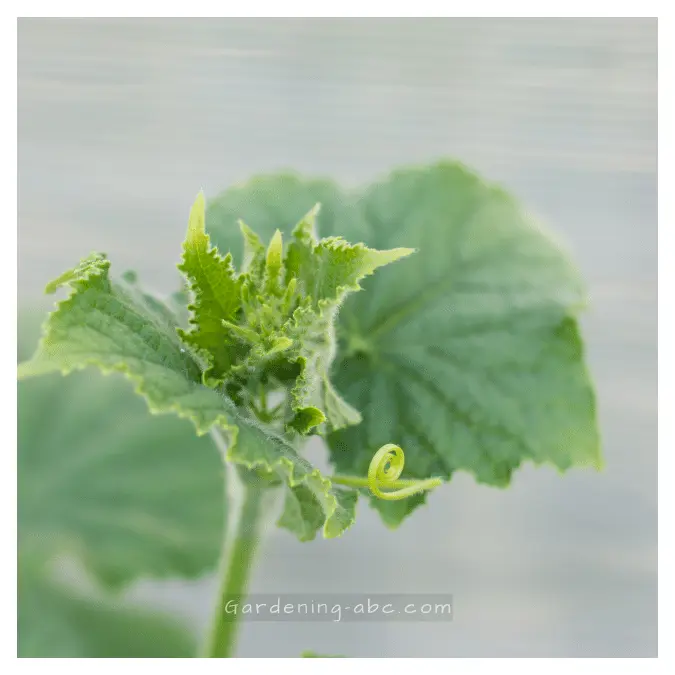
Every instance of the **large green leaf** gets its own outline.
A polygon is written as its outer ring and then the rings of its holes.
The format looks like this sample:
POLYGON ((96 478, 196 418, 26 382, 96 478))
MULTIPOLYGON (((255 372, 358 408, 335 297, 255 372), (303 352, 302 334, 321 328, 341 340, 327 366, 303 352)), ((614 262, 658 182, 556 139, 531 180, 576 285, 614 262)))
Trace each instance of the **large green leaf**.
POLYGON ((134 394, 130 385, 118 376, 107 378, 87 371, 65 379, 56 375, 18 383, 18 488, 19 546, 47 558, 64 551, 78 556, 104 582, 115 584, 146 576, 196 576, 215 567, 222 535, 224 503, 222 461, 207 437, 199 438, 185 420, 150 416, 144 403, 134 394))
POLYGON ((73 589, 31 573, 20 573, 18 588, 18 656, 25 658, 184 658, 195 656, 195 639, 173 619, 155 613, 93 597, 88 597, 73 589))
MULTIPOLYGON (((593 391, 584 365, 582 345, 575 316, 584 303, 584 291, 577 273, 557 246, 510 196, 458 165, 444 164, 429 168, 398 172, 363 195, 362 207, 373 227, 375 245, 405 243, 419 248, 419 254, 400 264, 397 275, 384 272, 367 287, 367 302, 355 295, 347 310, 352 320, 345 334, 346 355, 336 372, 336 380, 353 406, 370 412, 366 424, 335 434, 330 440, 333 460, 340 470, 363 471, 368 465, 371 449, 391 440, 405 448, 407 469, 412 476, 450 475, 457 470, 470 471, 480 482, 500 486, 508 485, 513 470, 525 460, 552 463, 562 471, 574 465, 600 465, 593 391)), ((377 502, 386 519, 395 524, 404 514, 401 506, 377 502)))
MULTIPOLYGON (((353 521, 353 507, 346 513, 328 480, 297 453, 289 441, 246 415, 222 392, 202 385, 202 365, 181 340, 176 330, 177 322, 167 306, 145 293, 135 284, 112 280, 109 276, 110 262, 102 254, 93 254, 47 287, 53 291, 66 282, 74 290, 48 318, 40 344, 33 358, 19 366, 19 376, 26 377, 54 372, 66 373, 89 366, 95 366, 105 373, 121 372, 134 382, 137 392, 143 395, 153 413, 173 412, 192 421, 198 432, 203 434, 216 424, 229 436, 228 459, 252 469, 275 473, 292 488, 302 484, 313 492, 324 510, 323 530, 326 537, 339 536, 353 521)), ((167 489, 162 483, 155 482, 158 491, 167 489)), ((94 518, 85 512, 81 518, 94 518)))
MULTIPOLYGON (((22 553, 45 560, 64 552, 78 556, 98 578, 113 585, 140 577, 195 576, 215 567, 222 535, 224 503, 222 462, 210 439, 197 437, 192 426, 182 419, 150 416, 144 403, 133 393, 131 385, 118 376, 105 377, 88 371, 64 379, 57 374, 18 383, 18 510, 19 544, 22 553)), ((29 343, 33 348, 38 330, 32 315, 23 315, 19 325, 19 356, 25 356, 29 343)))
MULTIPOLYGON (((406 474, 413 477, 450 476, 458 469, 469 471, 481 482, 504 487, 523 460, 552 463, 562 471, 574 465, 600 466, 600 457, 593 390, 586 371, 576 315, 584 303, 584 292, 578 274, 551 238, 501 189, 488 185, 460 164, 442 163, 430 167, 400 171, 360 194, 349 195, 322 183, 332 217, 318 222, 321 235, 337 234, 351 218, 350 237, 377 248, 416 247, 418 254, 364 282, 365 292, 349 297, 340 313, 340 354, 331 375, 347 401, 363 414, 364 423, 332 433, 328 439, 333 463, 340 471, 365 475, 374 450, 390 441, 405 448, 406 474)), ((315 182, 280 176, 255 180, 219 195, 207 211, 207 227, 222 247, 230 240, 230 213, 237 208, 244 218, 251 212, 281 228, 295 221, 320 190, 315 182), (280 186, 293 185, 292 198, 287 198, 280 186)), ((389 524, 394 525, 425 499, 420 495, 401 502, 372 501, 389 524)))

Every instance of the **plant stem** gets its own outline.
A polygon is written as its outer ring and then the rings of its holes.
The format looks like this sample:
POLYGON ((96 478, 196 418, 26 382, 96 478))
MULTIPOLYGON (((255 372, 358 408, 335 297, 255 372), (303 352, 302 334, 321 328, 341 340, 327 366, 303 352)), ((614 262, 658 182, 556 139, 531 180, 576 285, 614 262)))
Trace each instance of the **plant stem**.
MULTIPOLYGON (((222 568, 221 584, 218 594, 215 612, 204 656, 208 658, 224 658, 233 656, 240 620, 240 612, 232 613, 235 602, 240 607, 246 593, 253 562, 259 542, 258 528, 265 489, 246 485, 241 512, 231 537, 226 537, 229 554, 222 555, 226 564, 222 568)), ((235 469, 230 466, 230 471, 235 469)))
MULTIPOLYGON (((273 509, 268 502, 268 498, 276 493, 252 475, 241 478, 242 469, 226 462, 226 484, 227 520, 221 549, 219 571, 220 584, 212 620, 203 649, 202 656, 208 658, 225 658, 233 656, 241 617, 240 610, 246 595, 256 553, 260 544, 262 531, 268 516, 273 509)), ((213 430, 211 435, 224 456, 226 448, 225 440, 219 431, 213 430)))

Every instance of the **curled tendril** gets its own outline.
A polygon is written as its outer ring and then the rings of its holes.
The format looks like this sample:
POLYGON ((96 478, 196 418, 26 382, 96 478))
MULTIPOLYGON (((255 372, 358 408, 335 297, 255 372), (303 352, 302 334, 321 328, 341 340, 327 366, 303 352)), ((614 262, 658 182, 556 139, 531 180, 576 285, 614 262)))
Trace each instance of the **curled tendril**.
POLYGON ((367 479, 350 476, 331 476, 332 482, 352 487, 368 487, 373 495, 381 499, 393 501, 405 499, 421 492, 429 490, 442 484, 442 478, 432 478, 425 480, 398 480, 404 468, 404 454, 402 449, 394 444, 388 444, 381 447, 376 453, 370 462, 367 479))
POLYGON ((393 444, 386 444, 379 449, 373 457, 370 463, 368 473, 368 485, 371 491, 376 497, 386 500, 400 500, 437 486, 441 484, 441 480, 436 478, 423 481, 414 481, 402 488, 384 492, 381 488, 385 487, 396 488, 396 483, 403 471, 405 460, 403 451, 400 446, 393 444))

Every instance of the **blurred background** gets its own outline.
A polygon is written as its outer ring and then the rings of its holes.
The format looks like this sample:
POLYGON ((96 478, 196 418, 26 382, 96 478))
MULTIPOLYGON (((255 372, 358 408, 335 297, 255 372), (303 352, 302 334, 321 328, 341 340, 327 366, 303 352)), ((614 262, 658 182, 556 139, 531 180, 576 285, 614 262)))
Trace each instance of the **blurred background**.
MULTIPOLYGON (((454 156, 516 194, 566 241, 589 283, 591 304, 583 320, 590 364, 597 386, 606 468, 601 474, 577 469, 562 478, 550 469, 523 468, 506 491, 476 485, 469 476, 458 474, 396 532, 387 531, 363 502, 355 527, 341 540, 301 544, 281 529, 271 532, 253 582, 253 592, 433 592, 454 594, 455 616, 453 623, 286 623, 244 625, 239 652, 241 656, 296 656, 305 649, 354 656, 653 656, 657 649, 657 20, 615 19, 519 19, 20 20, 18 27, 19 239, 19 301, 22 308, 47 308, 43 285, 92 250, 106 250, 118 269, 133 268, 150 288, 167 293, 176 289, 175 269, 191 200, 202 186, 208 197, 254 174, 287 168, 357 186, 400 166, 454 156)), ((130 600, 171 611, 201 631, 210 617, 214 579, 141 581, 125 592, 130 600)))

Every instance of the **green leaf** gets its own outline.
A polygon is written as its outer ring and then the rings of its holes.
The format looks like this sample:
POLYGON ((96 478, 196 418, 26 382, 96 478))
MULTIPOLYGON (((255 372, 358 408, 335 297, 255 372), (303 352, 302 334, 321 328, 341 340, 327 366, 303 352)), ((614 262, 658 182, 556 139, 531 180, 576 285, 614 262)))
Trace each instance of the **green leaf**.
POLYGON ((310 406, 298 409, 288 426, 305 436, 309 431, 322 424, 327 420, 322 410, 310 406))
MULTIPOLYGON (((277 525, 294 533, 300 541, 314 540, 317 531, 321 526, 325 518, 326 506, 322 503, 321 494, 305 485, 286 489, 285 496, 284 509, 277 525)), ((338 487, 333 487, 333 493, 337 499, 337 503, 333 517, 334 522, 330 526, 339 530, 345 527, 354 520, 358 493, 354 490, 345 489, 338 487)))
POLYGON ((266 277, 265 290, 266 294, 278 295, 280 288, 279 279, 283 266, 283 241, 281 232, 276 230, 267 249, 265 271, 266 277))
MULTIPOLYGON (((236 214, 255 221, 264 233, 278 227, 285 233, 317 200, 323 204, 318 226, 322 235, 341 235, 379 249, 414 246, 418 254, 363 281, 364 292, 347 298, 339 313, 339 354, 330 374, 348 404, 361 411, 364 422, 328 435, 333 462, 340 471, 365 476, 372 454, 384 443, 397 443, 405 449, 406 465, 404 476, 423 478, 439 475, 449 479, 456 469, 469 471, 485 484, 505 486, 522 461, 548 462, 563 470, 575 465, 601 466, 593 387, 586 370, 576 315, 585 303, 582 281, 559 247, 503 190, 487 184, 460 164, 444 162, 429 167, 398 171, 381 183, 359 193, 348 194, 333 184, 286 175, 260 177, 220 194, 207 208, 207 226, 215 241, 228 250, 233 247, 230 223, 236 214)), ((424 494, 399 502, 372 501, 388 524, 394 526, 424 500, 424 494)))
POLYGON ((18 384, 18 518, 20 547, 48 559, 63 552, 75 555, 102 581, 113 586, 141 577, 197 576, 216 567, 223 526, 223 464, 208 438, 198 438, 185 420, 152 417, 127 382, 117 377, 106 378, 94 373, 78 373, 65 380, 56 374, 18 384))
MULTIPOLYGON (((405 449, 407 475, 422 478, 439 475, 449 478, 457 469, 473 473, 479 482, 497 486, 508 486, 512 473, 525 460, 551 463, 562 471, 576 465, 601 466, 593 389, 585 367, 576 314, 584 303, 584 290, 578 274, 553 240, 504 191, 486 184, 459 164, 443 163, 429 168, 400 171, 366 192, 360 205, 373 225, 375 246, 395 246, 404 242, 419 249, 419 254, 370 280, 366 292, 350 299, 344 310, 349 322, 344 331, 345 357, 336 370, 336 382, 348 401, 362 411, 366 420, 361 426, 340 431, 329 438, 332 458, 339 471, 365 472, 375 447, 393 441, 405 449)), ((373 501, 389 524, 396 524, 413 506, 373 501)))
MULTIPOLYGON (((75 374, 65 380, 57 374, 18 383, 18 519, 20 553, 47 561, 63 553, 74 555, 101 581, 111 586, 146 577, 195 577, 216 567, 223 528, 223 470, 219 454, 209 439, 196 437, 192 426, 182 419, 152 417, 127 382, 117 376, 106 378, 92 372, 75 374)), ((36 333, 32 316, 20 316, 19 347, 22 353, 36 333)))
POLYGON ((362 244, 350 244, 338 236, 317 240, 315 220, 319 210, 316 205, 296 226, 286 259, 287 284, 292 278, 298 281, 300 290, 310 303, 297 309, 286 328, 286 334, 295 346, 293 359, 301 365, 301 372, 292 391, 297 418, 290 425, 299 428, 301 419, 306 418, 306 410, 322 410, 326 420, 325 430, 330 431, 359 423, 362 419, 357 410, 348 405, 336 391, 330 381, 329 370, 336 353, 334 322, 340 305, 348 294, 361 289, 359 282, 378 268, 410 255, 412 249, 401 248, 383 251, 370 249, 362 244))
POLYGON ((300 372, 292 389, 292 407, 296 415, 289 425, 305 433, 315 426, 320 426, 329 430, 342 428, 346 426, 360 423, 361 419, 360 413, 344 401, 334 388, 329 378, 329 370, 336 354, 336 344, 333 312, 300 307, 295 312, 286 329, 294 347, 287 358, 300 365, 300 372), (321 411, 321 416, 314 414, 316 410, 321 411))
MULTIPOLYGON (((316 495, 324 510, 323 532, 326 537, 339 536, 353 521, 353 512, 345 512, 327 480, 294 450, 287 440, 248 417, 225 394, 202 385, 201 366, 193 355, 184 346, 169 319, 170 313, 166 307, 159 311, 160 302, 132 287, 109 278, 109 262, 101 254, 93 254, 72 271, 62 276, 74 289, 70 297, 60 303, 57 310, 49 316, 40 345, 32 360, 19 366, 19 376, 26 377, 55 371, 65 373, 92 365, 104 372, 121 372, 135 383, 137 392, 145 396, 150 410, 155 413, 173 412, 192 421, 199 433, 203 434, 216 424, 229 435, 228 459, 248 467, 276 473, 292 487, 304 484, 316 495)), ((50 289, 55 290, 58 284, 52 283, 50 289)))
MULTIPOLYGON (((282 517, 281 526, 286 527, 305 540, 313 538, 310 533, 314 533, 323 525, 324 538, 332 538, 340 536, 354 523, 357 492, 336 487, 304 458, 300 456, 286 440, 266 430, 257 422, 250 420, 245 424, 240 424, 235 445, 231 446, 228 452, 228 459, 253 470, 260 470, 274 473, 282 479, 291 493, 310 496, 314 504, 320 509, 321 517, 314 510, 307 523, 290 525, 290 516, 282 517)), ((301 508, 298 513, 304 513, 301 508)))
POLYGON ((301 658, 347 658, 342 655, 329 655, 319 654, 310 650, 302 652, 301 658))
POLYGON ((33 574, 20 574, 18 589, 18 656, 22 658, 184 658, 194 656, 196 647, 194 638, 177 622, 171 618, 152 612, 93 597, 88 597, 73 589, 33 574))
POLYGON ((256 233, 245 223, 241 220, 239 220, 240 231, 243 238, 243 260, 241 266, 242 272, 246 273, 250 278, 257 282, 261 280, 264 273, 266 262, 266 253, 264 245, 256 233))
POLYGON ((224 397, 202 385, 201 366, 180 340, 175 327, 179 321, 169 322, 170 311, 165 306, 159 311, 160 302, 121 281, 113 282, 109 277, 110 262, 101 254, 92 254, 74 269, 47 286, 48 292, 54 292, 62 282, 70 283, 74 291, 49 317, 37 351, 30 361, 18 365, 20 378, 55 372, 64 374, 93 365, 104 373, 121 372, 136 384, 137 392, 145 396, 152 413, 174 412, 193 421, 199 433, 205 433, 216 422, 228 428, 227 408, 233 406, 224 397))
POLYGON ((223 324, 223 320, 230 321, 235 317, 241 306, 241 284, 232 265, 231 255, 221 256, 210 244, 209 236, 205 233, 205 196, 200 192, 190 212, 188 229, 183 248, 183 259, 179 267, 189 281, 195 299, 189 307, 192 313, 189 321, 193 327, 190 332, 179 331, 183 340, 192 346, 207 360, 209 367, 204 375, 204 384, 215 384, 223 380, 235 357, 230 333, 223 324))
POLYGON ((318 242, 308 243, 295 241, 293 247, 289 252, 289 256, 294 253, 293 258, 288 263, 288 274, 296 277, 304 287, 305 294, 312 299, 313 305, 316 309, 322 308, 324 311, 338 307, 340 302, 351 292, 360 290, 359 281, 373 273, 377 268, 394 262, 413 253, 413 249, 399 248, 388 250, 372 250, 361 244, 350 244, 341 237, 329 237, 318 242))

